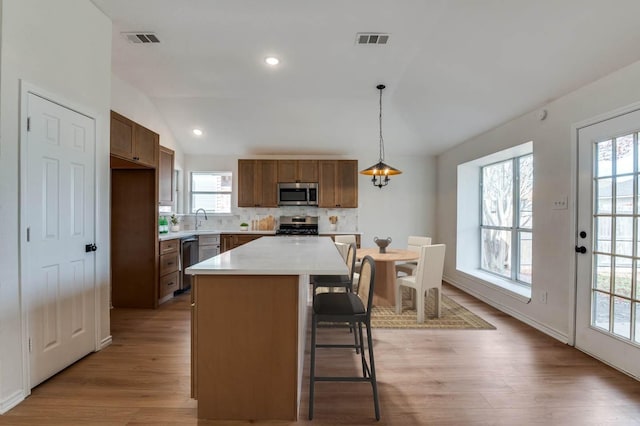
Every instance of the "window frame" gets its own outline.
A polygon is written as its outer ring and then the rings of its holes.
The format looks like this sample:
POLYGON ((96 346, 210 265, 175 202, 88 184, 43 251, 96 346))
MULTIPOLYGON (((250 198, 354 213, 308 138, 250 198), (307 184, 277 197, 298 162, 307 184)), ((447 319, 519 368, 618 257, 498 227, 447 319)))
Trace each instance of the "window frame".
MULTIPOLYGON (((533 178, 533 153, 531 152, 500 160, 480 166, 479 171, 480 175, 479 214, 479 241, 480 245, 479 250, 479 270, 530 288, 532 285, 532 272, 530 275, 531 281, 525 281, 521 279, 522 273, 521 256, 522 252, 520 244, 521 240, 521 235, 526 234, 530 235, 529 241, 533 241, 533 226, 526 228, 522 227, 520 222, 521 208, 520 186, 521 180, 521 160, 526 157, 531 157, 532 163, 532 180, 533 178), (484 172, 485 168, 508 162, 511 162, 511 168, 512 172, 511 181, 512 214, 510 226, 506 226, 484 225, 484 172), (482 260, 484 257, 484 247, 482 234, 484 230, 505 231, 510 232, 510 272, 509 276, 484 268, 482 260)), ((531 202, 531 214, 533 217, 533 199, 531 202)))
POLYGON ((229 211, 223 212, 219 212, 205 209, 206 213, 213 215, 227 215, 232 214, 233 196, 233 171, 191 171, 189 177, 189 209, 191 214, 195 214, 196 210, 202 207, 194 206, 194 195, 200 194, 209 195, 229 195, 230 202, 229 203, 229 211), (217 176, 228 175, 231 181, 231 185, 229 191, 195 191, 193 179, 195 175, 210 175, 217 176))

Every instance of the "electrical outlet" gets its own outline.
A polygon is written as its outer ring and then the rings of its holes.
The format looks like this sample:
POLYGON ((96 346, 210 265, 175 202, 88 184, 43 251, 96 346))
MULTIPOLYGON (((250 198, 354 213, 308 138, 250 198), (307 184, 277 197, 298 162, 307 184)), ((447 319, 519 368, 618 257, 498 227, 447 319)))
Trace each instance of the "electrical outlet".
POLYGON ((553 201, 553 205, 552 208, 554 210, 564 210, 568 208, 568 198, 567 196, 563 196, 553 201))
POLYGON ((547 291, 545 291, 541 293, 541 298, 540 296, 541 303, 546 304, 547 304, 547 298, 548 296, 547 291))

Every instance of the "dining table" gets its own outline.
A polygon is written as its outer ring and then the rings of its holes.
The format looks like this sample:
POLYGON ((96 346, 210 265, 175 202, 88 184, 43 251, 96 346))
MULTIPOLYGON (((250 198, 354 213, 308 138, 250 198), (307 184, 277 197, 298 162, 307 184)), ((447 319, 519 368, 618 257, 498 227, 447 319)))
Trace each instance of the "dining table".
POLYGON ((419 253, 412 250, 403 249, 387 248, 385 253, 380 253, 380 248, 362 248, 357 251, 357 258, 361 259, 368 255, 372 257, 375 262, 375 267, 374 296, 373 300, 374 306, 383 306, 390 307, 395 306, 395 288, 396 274, 395 263, 398 261, 411 261, 419 259, 419 253))

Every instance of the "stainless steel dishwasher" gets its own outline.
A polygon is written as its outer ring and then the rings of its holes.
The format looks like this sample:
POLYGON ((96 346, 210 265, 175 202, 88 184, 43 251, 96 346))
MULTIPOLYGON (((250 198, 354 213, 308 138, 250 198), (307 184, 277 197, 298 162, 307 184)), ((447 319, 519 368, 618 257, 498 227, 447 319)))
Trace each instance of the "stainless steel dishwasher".
POLYGON ((199 251, 198 236, 190 236, 181 239, 180 250, 180 276, 179 291, 185 291, 191 287, 192 280, 192 276, 185 274, 185 269, 194 264, 199 262, 199 251))
POLYGON ((199 236, 199 261, 202 261, 218 255, 220 252, 220 234, 204 234, 199 236))

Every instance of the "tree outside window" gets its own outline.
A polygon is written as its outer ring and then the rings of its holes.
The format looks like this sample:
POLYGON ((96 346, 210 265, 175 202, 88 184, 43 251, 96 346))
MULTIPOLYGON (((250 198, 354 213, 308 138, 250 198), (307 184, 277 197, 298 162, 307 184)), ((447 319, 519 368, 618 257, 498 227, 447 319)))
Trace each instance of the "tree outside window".
POLYGON ((481 269, 501 276, 530 285, 532 273, 532 236, 533 154, 529 154, 481 167, 482 178, 481 249, 481 269))

